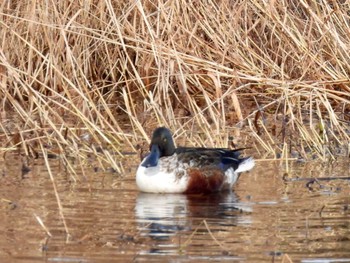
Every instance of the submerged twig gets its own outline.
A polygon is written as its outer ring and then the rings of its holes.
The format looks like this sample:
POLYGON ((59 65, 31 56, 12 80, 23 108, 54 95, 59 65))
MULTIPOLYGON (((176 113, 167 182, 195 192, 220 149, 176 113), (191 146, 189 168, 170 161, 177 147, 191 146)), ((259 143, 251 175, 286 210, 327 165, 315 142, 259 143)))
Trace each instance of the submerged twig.
POLYGON ((300 178, 302 177, 294 178, 288 178, 288 175, 284 176, 283 175, 283 180, 287 182, 305 181, 325 181, 342 180, 350 180, 350 177, 306 177, 300 178))

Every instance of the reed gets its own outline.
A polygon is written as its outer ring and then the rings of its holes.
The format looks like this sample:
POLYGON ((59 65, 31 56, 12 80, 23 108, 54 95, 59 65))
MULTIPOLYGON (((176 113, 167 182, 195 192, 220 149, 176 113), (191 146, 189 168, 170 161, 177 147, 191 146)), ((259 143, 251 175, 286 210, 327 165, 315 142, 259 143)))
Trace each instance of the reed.
POLYGON ((110 165, 122 174, 123 170, 119 157, 123 157, 125 151, 138 151, 134 146, 148 140, 154 126, 165 125, 172 129, 180 141, 189 145, 226 146, 250 146, 263 158, 315 158, 324 160, 349 153, 349 120, 350 88, 349 84, 350 4, 333 1, 239 1, 182 1, 114 1, 110 0, 77 2, 32 0, 28 1, 4 1, 0 6, 0 48, 1 138, 3 143, 2 152, 20 149, 28 156, 41 156, 43 146, 47 152, 62 157, 68 164, 72 158, 84 166, 91 163, 91 157, 103 167, 110 165))

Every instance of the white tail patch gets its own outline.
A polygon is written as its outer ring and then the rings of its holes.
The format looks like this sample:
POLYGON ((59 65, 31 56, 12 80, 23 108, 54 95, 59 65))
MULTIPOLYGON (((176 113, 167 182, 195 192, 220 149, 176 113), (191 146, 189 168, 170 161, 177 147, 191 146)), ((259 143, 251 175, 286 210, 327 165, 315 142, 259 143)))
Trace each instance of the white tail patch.
POLYGON ((239 173, 251 170, 255 165, 255 162, 253 158, 251 157, 245 160, 241 163, 240 163, 238 167, 235 171, 235 173, 239 173))

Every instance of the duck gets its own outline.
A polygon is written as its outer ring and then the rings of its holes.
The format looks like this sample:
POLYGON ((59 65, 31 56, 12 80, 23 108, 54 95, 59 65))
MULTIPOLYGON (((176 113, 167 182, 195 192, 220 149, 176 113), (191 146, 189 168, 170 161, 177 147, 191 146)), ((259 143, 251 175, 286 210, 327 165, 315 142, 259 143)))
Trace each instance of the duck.
POLYGON ((141 192, 154 193, 173 193, 196 194, 206 194, 218 192, 225 190, 231 190, 233 185, 236 183, 241 173, 251 170, 255 164, 253 157, 240 158, 240 149, 215 148, 195 147, 175 147, 174 139, 170 130, 165 127, 160 127, 155 129, 152 136, 148 154, 142 161, 138 167, 136 173, 136 185, 141 192))

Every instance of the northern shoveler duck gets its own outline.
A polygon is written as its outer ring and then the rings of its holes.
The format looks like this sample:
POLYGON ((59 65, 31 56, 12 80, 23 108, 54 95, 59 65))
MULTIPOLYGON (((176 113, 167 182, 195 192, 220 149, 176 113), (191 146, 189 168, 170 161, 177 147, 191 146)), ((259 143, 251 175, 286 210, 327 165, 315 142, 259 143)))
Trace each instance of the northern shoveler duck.
POLYGON ((144 192, 159 193, 207 193, 216 192, 226 189, 231 189, 232 185, 236 182, 241 172, 248 171, 254 167, 254 160, 252 157, 240 158, 239 150, 233 150, 222 148, 199 148, 175 147, 171 132, 166 127, 160 127, 155 130, 153 134, 150 146, 150 152, 139 165, 136 176, 136 182, 139 189, 144 192))

